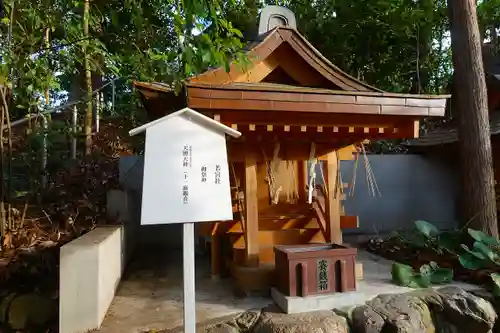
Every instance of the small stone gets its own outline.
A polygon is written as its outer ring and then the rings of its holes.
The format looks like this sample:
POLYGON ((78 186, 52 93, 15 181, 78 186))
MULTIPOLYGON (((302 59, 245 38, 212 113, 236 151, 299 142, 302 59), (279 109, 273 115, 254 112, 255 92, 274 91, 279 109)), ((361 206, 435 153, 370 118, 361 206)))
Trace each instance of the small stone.
POLYGON ((337 315, 332 311, 318 311, 295 314, 285 314, 273 309, 269 308, 264 310, 252 331, 254 333, 340 333, 345 333, 349 332, 349 327, 345 318, 337 315))
POLYGON ((237 325, 242 331, 243 332, 249 332, 258 320, 261 314, 261 309, 252 309, 254 310, 249 310, 244 312, 235 319, 235 321, 237 325))

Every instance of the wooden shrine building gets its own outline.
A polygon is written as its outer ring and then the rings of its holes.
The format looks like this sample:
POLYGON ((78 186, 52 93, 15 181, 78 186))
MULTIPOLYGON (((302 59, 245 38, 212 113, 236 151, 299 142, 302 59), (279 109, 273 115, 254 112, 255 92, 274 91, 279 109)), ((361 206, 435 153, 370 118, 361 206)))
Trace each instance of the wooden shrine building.
POLYGON ((149 117, 155 119, 187 106, 243 133, 240 139, 228 139, 228 152, 234 201, 234 221, 208 224, 199 230, 200 235, 207 235, 211 241, 212 273, 218 276, 226 267, 243 290, 261 289, 272 283, 274 256, 273 245, 285 245, 332 242, 342 244, 342 228, 357 227, 357 217, 344 215, 342 207, 343 188, 349 185, 341 182, 339 174, 340 159, 353 159, 353 145, 368 140, 396 138, 414 138, 418 136, 419 120, 425 117, 444 115, 447 96, 430 96, 387 93, 366 84, 345 73, 320 54, 296 29, 294 14, 282 7, 270 6, 263 9, 260 20, 259 37, 247 47, 251 65, 244 71, 234 64, 227 73, 224 68, 213 69, 187 80, 181 93, 176 95, 166 84, 136 82, 135 87, 139 92, 149 117), (314 190, 313 201, 309 200, 307 161, 317 158, 324 161, 325 188, 314 190))

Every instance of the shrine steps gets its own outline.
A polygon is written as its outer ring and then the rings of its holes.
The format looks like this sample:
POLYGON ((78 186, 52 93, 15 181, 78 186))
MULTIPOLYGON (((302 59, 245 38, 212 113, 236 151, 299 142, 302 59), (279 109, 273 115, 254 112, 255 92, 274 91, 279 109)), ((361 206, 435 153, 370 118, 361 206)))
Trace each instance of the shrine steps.
MULTIPOLYGON (((290 229, 268 230, 259 230, 259 246, 289 245, 302 244, 307 244, 313 242, 326 242, 319 228, 312 228, 310 229, 290 229)), ((230 238, 233 248, 245 247, 245 238, 243 233, 231 233, 230 238)))
MULTIPOLYGON (((289 219, 277 219, 260 217, 258 234, 259 240, 258 265, 253 267, 248 267, 247 264, 245 240, 242 226, 240 222, 236 222, 226 233, 229 237, 232 248, 232 255, 229 261, 230 271, 235 283, 235 287, 238 293, 245 294, 249 292, 262 292, 270 289, 268 288, 274 285, 274 268, 275 260, 274 247, 277 245, 320 244, 325 244, 326 240, 316 218, 310 216, 308 217, 289 219)), ((358 227, 358 220, 357 216, 344 216, 340 223, 347 227, 358 227)), ((357 274, 362 277, 362 268, 357 268, 357 274)))
POLYGON ((229 264, 231 275, 234 279, 236 289, 239 293, 246 294, 250 292, 263 292, 268 291, 270 286, 273 286, 275 281, 274 274, 274 266, 275 262, 274 249, 275 245, 290 245, 314 243, 325 243, 326 241, 317 220, 310 214, 312 210, 308 209, 306 214, 298 214, 294 217, 277 215, 269 216, 259 216, 259 227, 258 236, 259 242, 258 265, 253 267, 247 267, 246 248, 244 230, 241 222, 235 224, 228 230, 227 234, 232 245, 232 259, 229 264))
MULTIPOLYGON (((307 229, 318 228, 317 222, 309 216, 302 216, 304 217, 292 218, 280 218, 264 217, 260 217, 259 222, 259 230, 271 230, 294 229, 307 229)), ((243 233, 243 228, 242 223, 238 221, 239 222, 234 223, 230 229, 229 227, 228 233, 243 233)))
MULTIPOLYGON (((211 250, 217 251, 219 258, 234 280, 236 289, 243 293, 247 292, 266 291, 275 284, 273 276, 275 259, 274 250, 275 245, 325 244, 324 229, 325 222, 324 213, 324 207, 317 209, 314 205, 306 204, 281 204, 264 208, 259 215, 258 223, 259 227, 258 234, 258 251, 250 263, 248 259, 245 238, 245 224, 238 220, 214 223, 204 223, 198 230, 198 235, 211 236, 212 240, 216 237, 221 243, 211 250)), ((358 216, 341 216, 341 228, 358 228, 358 216)), ((324 202, 319 202, 320 207, 324 205, 324 202)), ((235 218, 240 217, 236 213, 235 218)), ((221 267, 219 263, 215 266, 221 267)))

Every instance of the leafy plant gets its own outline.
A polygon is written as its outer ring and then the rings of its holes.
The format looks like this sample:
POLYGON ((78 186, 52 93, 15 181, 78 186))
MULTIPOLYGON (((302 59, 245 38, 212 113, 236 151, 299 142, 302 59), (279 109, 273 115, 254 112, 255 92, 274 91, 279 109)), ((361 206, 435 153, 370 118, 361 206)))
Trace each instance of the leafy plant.
POLYGON ((398 263, 393 263, 391 272, 393 284, 394 283, 401 286, 413 288, 426 288, 434 284, 444 284, 450 282, 453 277, 453 270, 446 268, 441 268, 436 262, 432 262, 421 266, 418 272, 417 272, 410 266, 398 263))
POLYGON ((488 235, 481 231, 476 230, 472 229, 469 228, 468 231, 469 235, 476 241, 486 244, 490 246, 500 246, 500 240, 494 237, 488 235))
POLYGON ((438 229, 432 224, 426 221, 422 220, 418 220, 414 222, 414 224, 417 230, 424 236, 428 238, 436 237, 439 233, 438 229))
POLYGON ((498 251, 498 247, 500 244, 499 240, 480 231, 472 229, 468 229, 468 234, 473 238, 474 242, 471 250, 467 245, 463 244, 461 246, 463 250, 459 257, 459 261, 464 268, 475 270, 495 266, 500 266, 500 256, 498 251))
POLYGON ((460 231, 449 231, 441 232, 432 224, 426 221, 418 220, 414 222, 414 228, 405 234, 399 234, 399 236, 403 242, 412 246, 419 248, 425 248, 434 250, 437 254, 442 254, 446 252, 454 254, 456 253, 456 249, 459 248, 461 237, 460 231))

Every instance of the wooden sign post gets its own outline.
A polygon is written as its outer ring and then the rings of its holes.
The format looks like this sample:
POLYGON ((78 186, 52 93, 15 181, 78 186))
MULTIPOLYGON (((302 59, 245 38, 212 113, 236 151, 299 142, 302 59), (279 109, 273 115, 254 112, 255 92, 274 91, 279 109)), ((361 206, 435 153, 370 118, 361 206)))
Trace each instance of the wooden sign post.
POLYGON ((196 323, 195 294, 195 248, 194 222, 224 221, 233 219, 226 140, 225 134, 238 138, 241 133, 191 109, 186 108, 129 131, 131 136, 146 132, 146 142, 143 183, 141 221, 142 225, 183 223, 183 251, 184 329, 185 333, 195 333, 196 323))

